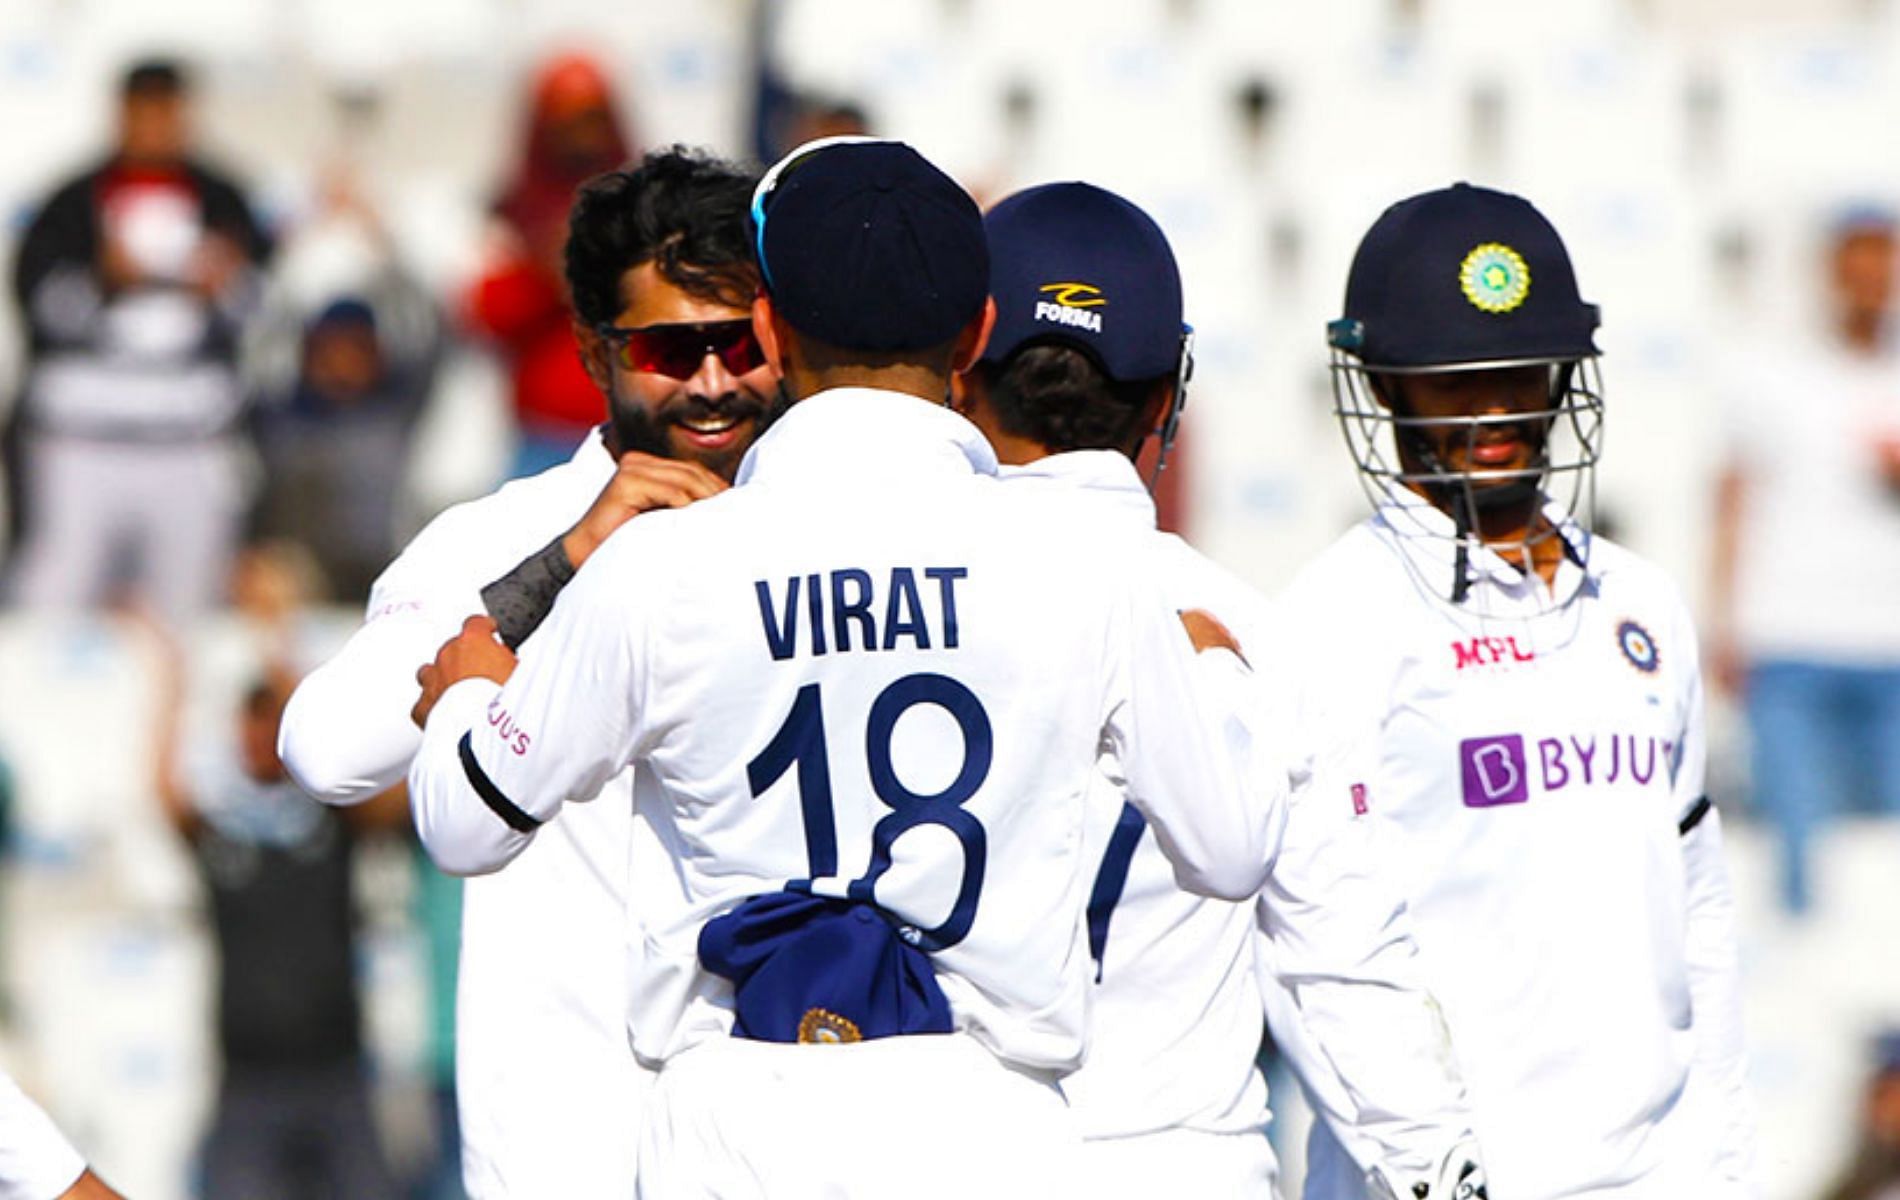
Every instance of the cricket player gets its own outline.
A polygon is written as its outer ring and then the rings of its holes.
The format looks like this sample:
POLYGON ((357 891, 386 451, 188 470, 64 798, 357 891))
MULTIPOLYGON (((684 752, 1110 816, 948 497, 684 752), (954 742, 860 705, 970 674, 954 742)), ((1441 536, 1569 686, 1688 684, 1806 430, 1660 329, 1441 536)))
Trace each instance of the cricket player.
MULTIPOLYGON (((1077 519, 1119 536, 1118 558, 1165 581, 1175 608, 1211 613, 1231 633, 1253 670, 1257 726, 1284 738, 1291 719, 1279 621, 1261 595, 1177 538, 1155 530, 1155 506, 1134 465, 1144 441, 1159 435, 1163 461, 1179 420, 1191 365, 1178 268, 1162 229, 1144 212, 1119 196, 1082 182, 1031 188, 1002 201, 985 217, 998 322, 980 362, 962 378, 961 407, 988 436, 1012 485, 1072 497, 1077 519)), ((1090 949, 1096 965, 1088 1059, 1063 1085, 1086 1139, 1080 1191, 1093 1196, 1266 1196, 1278 1169, 1264 1131, 1269 1117, 1265 1084, 1254 1064, 1262 1033, 1262 1002, 1254 968, 1256 907, 1197 896, 1181 889, 1142 816, 1106 778, 1115 824, 1097 845, 1089 908, 1090 949)), ((1357 1096, 1356 1129, 1380 1147, 1386 1172, 1449 1197, 1461 1178, 1480 1195, 1483 1181, 1458 1078, 1441 1052, 1442 1024, 1415 978, 1415 953, 1396 894, 1371 875, 1337 869, 1365 855, 1363 819, 1305 794, 1296 796, 1276 833, 1272 875, 1257 907, 1310 1023, 1328 1028, 1327 1048, 1357 1096)))
POLYGON ((575 578, 518 664, 475 623, 423 673, 426 730, 409 782, 422 837, 445 869, 487 871, 529 848, 540 830, 633 761, 637 802, 666 854, 631 864, 631 901, 644 935, 633 956, 633 1039, 641 1058, 661 1064, 643 1129, 639 1186, 642 1197, 1045 1196, 1064 1192, 1075 1137, 1055 1083, 1082 1059, 1090 977, 1085 909, 1093 868, 1081 848, 1098 754, 1122 777, 1186 887, 1236 900, 1253 896, 1265 876, 1275 808, 1255 801, 1234 764, 1251 760, 1252 728, 1230 699, 1245 669, 1226 648, 1197 653, 1167 600, 1052 503, 1001 484, 982 433, 945 405, 952 374, 978 357, 992 320, 982 219, 969 195, 906 145, 849 138, 806 145, 766 174, 752 206, 764 286, 754 322, 794 406, 750 451, 733 490, 677 512, 648 514, 616 531, 575 578))
MULTIPOLYGON (((302 682, 285 714, 280 746, 285 764, 304 789, 331 803, 354 804, 403 779, 421 737, 410 717, 417 672, 471 612, 488 612, 511 645, 524 640, 566 579, 610 530, 636 512, 688 503, 722 490, 742 454, 777 410, 776 377, 752 336, 749 307, 757 277, 744 219, 755 176, 719 160, 676 148, 648 155, 637 168, 601 176, 583 189, 572 212, 567 267, 585 365, 606 399, 607 423, 564 464, 443 513, 387 568, 370 596, 367 621, 339 654, 302 682)), ((631 823, 631 780, 602 779, 604 802, 580 808, 507 872, 466 885, 458 987, 457 1086, 466 1185, 473 1196, 631 1195, 639 1103, 646 1084, 626 1039, 625 882, 631 823)))
MULTIPOLYGON (((1295 769, 1320 801, 1372 813, 1386 845, 1377 863, 1405 892, 1429 986, 1442 1005, 1496 1195, 1515 1199, 1755 1196, 1752 1124, 1744 1096, 1733 909, 1721 853, 1721 822, 1704 791, 1703 701, 1695 629, 1665 574, 1584 526, 1603 413, 1594 339, 1598 310, 1580 299, 1570 259, 1554 227, 1523 198, 1461 184, 1390 206, 1363 238, 1349 272, 1343 317, 1329 325, 1338 415, 1376 511, 1303 570, 1284 597, 1285 619, 1302 634, 1300 744, 1311 752, 1295 769)), ((1373 1150, 1355 1129, 1339 1071, 1306 1041, 1298 1010, 1277 1002, 1271 1018, 1318 1110, 1308 1197, 1360 1197, 1373 1150)))

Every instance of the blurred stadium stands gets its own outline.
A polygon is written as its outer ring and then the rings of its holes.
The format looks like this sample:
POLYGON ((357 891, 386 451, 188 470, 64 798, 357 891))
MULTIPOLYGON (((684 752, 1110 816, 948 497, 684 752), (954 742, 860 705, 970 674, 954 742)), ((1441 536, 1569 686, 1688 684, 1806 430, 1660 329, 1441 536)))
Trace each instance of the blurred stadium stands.
MULTIPOLYGON (((102 145, 113 78, 129 54, 177 50, 200 65, 205 139, 220 162, 250 181, 280 224, 308 209, 321 163, 354 161, 411 268, 446 299, 473 268, 487 195, 516 143, 520 80, 546 51, 584 44, 610 64, 629 94, 637 139, 752 153, 753 94, 762 65, 795 91, 857 101, 877 130, 909 139, 990 199, 1027 183, 1077 176, 1123 191, 1158 215, 1181 255, 1201 359, 1187 423, 1192 473, 1189 531, 1209 551, 1270 590, 1364 508, 1331 419, 1322 337, 1357 237, 1386 202, 1461 177, 1527 193, 1566 231, 1586 297, 1603 304, 1610 430, 1600 501, 1628 544, 1668 566, 1695 604, 1704 594, 1706 522, 1722 412, 1715 368, 1734 347, 1801 327, 1819 296, 1813 248, 1826 216, 1845 200, 1900 200, 1900 6, 1878 0, 1123 0, 1086 6, 1035 0, 621 0, 20 0, 0 1, 0 250, 8 251, 37 198, 102 145)), ((0 620, 0 751, 15 773, 17 844, 0 878, 9 1061, 121 1187, 150 1200, 183 1195, 184 1163, 210 1088, 207 950, 189 873, 144 786, 149 672, 120 628, 84 618, 52 626, 0 620)), ((1900 828, 1859 823, 1826 834, 1815 918, 1797 925, 1775 912, 1765 836, 1744 825, 1732 833, 1770 1197, 1808 1200, 1844 1153, 1865 1033, 1900 1021, 1900 828)), ((506 454, 507 414, 493 363, 466 347, 443 374, 408 480, 410 527, 447 502, 488 488, 506 454)), ((417 936, 403 921, 403 872, 387 868, 371 889, 372 1033, 393 1107, 422 1071, 422 972, 417 936)), ((193 722, 209 729, 248 660, 244 628, 234 620, 193 644, 203 674, 193 722)), ((1716 711, 1714 778, 1745 788, 1735 714, 1716 711)), ((0 305, 0 406, 19 382, 15 313, 0 305)), ((311 627, 309 653, 352 619, 311 627)))

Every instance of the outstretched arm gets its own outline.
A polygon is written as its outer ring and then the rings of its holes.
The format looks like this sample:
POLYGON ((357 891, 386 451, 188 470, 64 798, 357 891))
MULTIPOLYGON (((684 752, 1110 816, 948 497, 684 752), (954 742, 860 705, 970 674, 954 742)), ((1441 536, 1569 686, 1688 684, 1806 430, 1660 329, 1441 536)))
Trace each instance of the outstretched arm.
POLYGON ((633 533, 607 548, 566 588, 517 668, 487 618, 473 618, 420 679, 436 700, 419 702, 416 715, 424 722, 423 743, 408 777, 416 828, 433 859, 446 872, 465 875, 497 871, 526 848, 537 830, 569 801, 589 801, 633 756, 644 685, 643 656, 633 648, 643 643, 646 603, 658 589, 628 586, 634 554, 617 554, 633 533))

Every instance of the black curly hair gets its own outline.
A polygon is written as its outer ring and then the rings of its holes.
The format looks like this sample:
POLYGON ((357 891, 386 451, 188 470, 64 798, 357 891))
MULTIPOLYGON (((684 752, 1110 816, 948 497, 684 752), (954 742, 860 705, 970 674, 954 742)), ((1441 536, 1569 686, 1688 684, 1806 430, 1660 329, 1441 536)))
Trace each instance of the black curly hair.
POLYGON ((582 322, 594 326, 611 323, 627 305, 620 286, 625 271, 653 261, 663 277, 693 297, 736 306, 749 306, 758 284, 758 271, 746 220, 757 175, 753 171, 700 150, 675 145, 647 153, 638 166, 597 175, 579 189, 570 215, 564 267, 574 309, 582 322))
POLYGON ((1000 428, 1013 436, 1026 438, 1056 453, 1086 449, 1125 449, 1138 444, 1151 431, 1140 426, 1149 402, 1168 377, 1117 382, 1110 379, 1092 357, 1077 348, 1057 343, 1035 343, 1015 352, 1003 364, 981 363, 976 369, 981 372, 1000 428))

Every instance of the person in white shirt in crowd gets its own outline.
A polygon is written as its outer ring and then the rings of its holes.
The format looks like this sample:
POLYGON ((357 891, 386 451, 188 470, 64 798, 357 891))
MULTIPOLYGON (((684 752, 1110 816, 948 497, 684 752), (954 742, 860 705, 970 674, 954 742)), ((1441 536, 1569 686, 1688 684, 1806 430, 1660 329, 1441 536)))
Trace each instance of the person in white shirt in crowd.
MULTIPOLYGON (((375 582, 365 623, 338 655, 302 681, 285 713, 281 744, 284 763, 301 786, 330 803, 355 804, 402 780, 421 738, 410 718, 417 672, 471 612, 490 612, 511 645, 526 639, 554 594, 614 526, 643 510, 688 503, 722 490, 742 454, 778 410, 777 378, 752 335, 749 306, 758 279, 744 220, 755 176, 710 156, 673 147, 587 184, 573 209, 567 262, 583 359, 604 398, 605 424, 564 464, 442 513, 375 582)), ((624 775, 600 783, 610 799, 580 808, 507 872, 467 884, 458 986, 457 1083, 467 1187, 474 1197, 630 1194, 643 1076, 626 1045, 625 896, 632 781, 624 775)))
POLYGON ((1728 460, 1719 482, 1714 553, 1712 663, 1716 680, 1744 701, 1750 739, 1752 796, 1780 834, 1782 899, 1789 912, 1807 912, 1818 887, 1809 874, 1810 840, 1827 820, 1852 809, 1900 816, 1900 346, 1893 323, 1897 225, 1894 212, 1857 206, 1839 216, 1830 232, 1827 256, 1829 295, 1821 329, 1738 356, 1720 394, 1732 424, 1728 460), (1821 603, 1814 588, 1852 562, 1853 586, 1831 588, 1821 603))
POLYGON ((1050 501, 995 480, 996 458, 979 430, 945 406, 952 375, 979 355, 992 319, 982 218, 969 195, 905 144, 851 139, 806 145, 768 173, 752 206, 764 286, 754 322, 795 403, 750 452, 732 491, 683 510, 627 522, 580 571, 517 664, 477 617, 423 675, 424 740, 409 781, 424 842, 448 870, 491 871, 530 847, 537 833, 633 761, 637 803, 663 852, 631 864, 632 911, 643 936, 634 953, 633 1040, 641 1058, 661 1064, 643 1131, 638 1188, 642 1197, 1049 1196, 1066 1190, 1075 1138, 1055 1082, 1083 1057, 1090 975, 1085 912, 1094 865, 1081 851, 1098 754, 1120 775, 1187 887, 1240 900, 1263 883, 1277 809, 1242 786, 1253 733, 1232 701, 1246 670, 1230 649, 1196 650, 1166 597, 1050 501))
MULTIPOLYGON (((1443 1009, 1496 1196, 1520 1200, 1580 1197, 1725 1199, 1757 1196, 1752 1115, 1745 1095, 1733 906, 1723 862, 1720 819, 1704 790, 1703 697, 1695 631, 1675 587, 1661 571, 1585 527, 1603 413, 1594 339, 1598 310, 1581 300, 1569 256, 1555 228, 1524 198, 1461 184, 1393 204, 1364 235, 1348 275, 1344 316, 1329 325, 1338 416, 1376 511, 1302 570, 1281 601, 1288 627, 1299 631, 1300 773, 1316 801, 1374 815, 1383 845, 1373 865, 1404 892, 1428 984, 1443 1009)), ((1296 1010, 1269 1016, 1318 1112, 1307 1197, 1359 1197, 1371 1149, 1352 1126, 1352 1107, 1333 1064, 1309 1045, 1296 1010)))
MULTIPOLYGON (((1001 201, 986 217, 997 322, 981 361, 961 378, 959 407, 986 433, 1013 485, 1073 498, 1077 520, 1118 534, 1125 565, 1165 581, 1175 608, 1212 614, 1253 668, 1256 725, 1283 742, 1290 722, 1280 623, 1262 595, 1157 525, 1155 504, 1135 465, 1150 436, 1160 438, 1159 473, 1181 416, 1192 361, 1178 268, 1162 229, 1135 204, 1090 184, 1071 182, 1032 188, 1001 201)), ((1255 907, 1184 892, 1138 808, 1122 802, 1107 809, 1115 824, 1098 838, 1088 917, 1095 978, 1088 1059, 1062 1086, 1086 1138, 1081 1190, 1096 1196, 1265 1196, 1274 1186, 1278 1168, 1266 1132, 1267 1088, 1254 1062, 1262 1037, 1262 999, 1255 975, 1255 907)), ((1380 1165, 1393 1177, 1449 1197, 1461 1178, 1481 1196, 1483 1183, 1459 1081, 1443 1055, 1420 1052, 1443 1038, 1435 1009, 1415 981, 1415 954, 1396 895, 1370 875, 1341 873, 1330 864, 1363 856, 1362 824, 1344 807, 1295 802, 1288 811, 1272 852, 1273 871, 1259 909, 1309 1021, 1327 1027, 1329 1050, 1358 1097, 1358 1128, 1387 1152, 1380 1165)), ((1276 756, 1278 792, 1287 790, 1285 768, 1276 756)), ((1117 783, 1103 777, 1098 784, 1120 801, 1117 783)))
POLYGON ((103 1183, 43 1110, 24 1093, 10 1075, 0 1071, 0 1200, 122 1200, 119 1194, 103 1183))
POLYGON ((236 430, 244 402, 236 365, 243 328, 256 300, 269 242, 241 188, 193 153, 192 80, 181 63, 157 58, 130 65, 119 90, 117 140, 106 159, 64 183, 34 212, 22 235, 11 279, 29 351, 20 404, 5 446, 20 530, 9 572, 14 601, 49 613, 105 605, 125 583, 175 626, 201 615, 224 597, 243 515, 242 452, 236 430))

